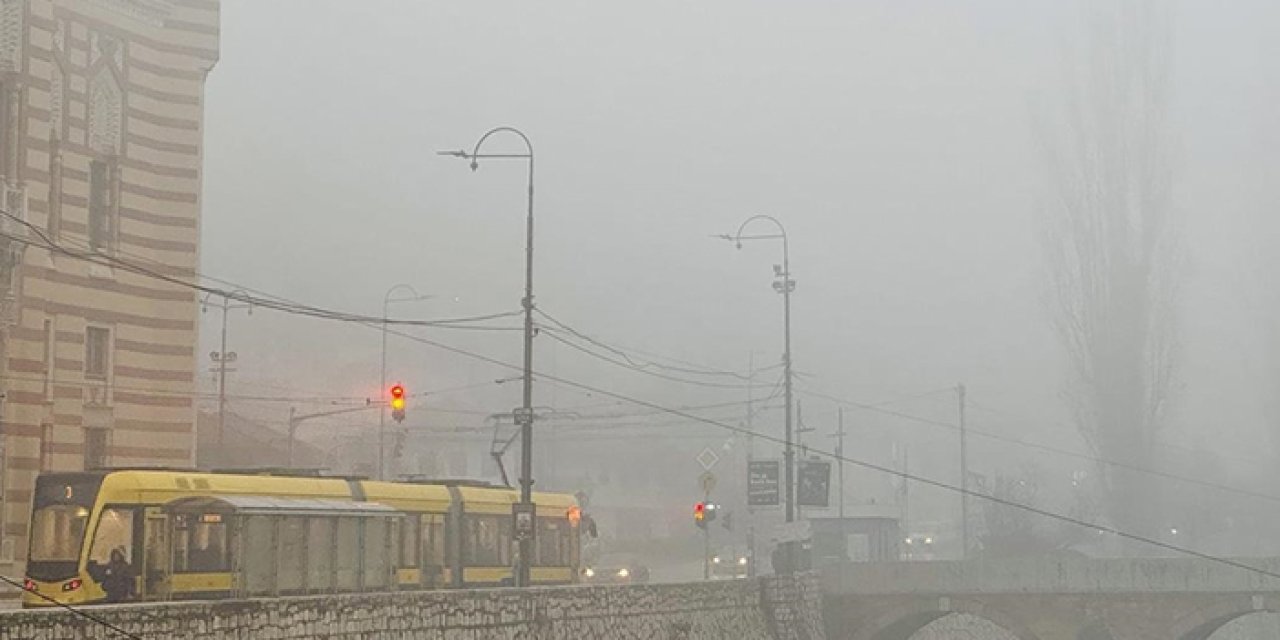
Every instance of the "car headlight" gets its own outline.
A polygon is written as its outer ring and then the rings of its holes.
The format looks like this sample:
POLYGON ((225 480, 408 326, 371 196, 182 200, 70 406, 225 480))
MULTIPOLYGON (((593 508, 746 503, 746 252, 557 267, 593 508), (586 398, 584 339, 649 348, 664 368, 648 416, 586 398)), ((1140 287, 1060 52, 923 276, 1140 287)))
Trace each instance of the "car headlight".
POLYGON ((738 560, 738 565, 743 566, 747 565, 748 561, 749 560, 745 557, 740 557, 738 560))
POLYGON ((713 563, 718 564, 721 562, 721 558, 719 556, 715 556, 711 559, 713 563))
POLYGON ((933 538, 931 537, 926 537, 924 541, 926 545, 929 545, 933 544, 933 538))
POLYGON ((617 573, 618 577, 624 578, 629 577, 630 573, 628 569, 624 567, 624 568, 619 569, 617 573))
POLYGON ((589 578, 594 577, 595 573, 593 569, 589 567, 584 570, 584 575, 589 578))

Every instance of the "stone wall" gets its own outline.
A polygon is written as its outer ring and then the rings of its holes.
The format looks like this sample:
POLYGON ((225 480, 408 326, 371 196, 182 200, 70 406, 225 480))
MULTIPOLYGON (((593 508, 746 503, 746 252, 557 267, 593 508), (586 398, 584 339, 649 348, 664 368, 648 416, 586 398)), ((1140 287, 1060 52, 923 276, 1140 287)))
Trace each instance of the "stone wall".
MULTIPOLYGON (((811 576, 685 584, 416 592, 203 602, 142 604, 88 608, 84 611, 143 638, 182 638, 186 640, 242 639, 443 640, 483 639, 542 640, 823 640, 817 579, 811 576)), ((0 613, 0 640, 43 638, 107 639, 120 637, 105 626, 63 610, 28 610, 0 613)))

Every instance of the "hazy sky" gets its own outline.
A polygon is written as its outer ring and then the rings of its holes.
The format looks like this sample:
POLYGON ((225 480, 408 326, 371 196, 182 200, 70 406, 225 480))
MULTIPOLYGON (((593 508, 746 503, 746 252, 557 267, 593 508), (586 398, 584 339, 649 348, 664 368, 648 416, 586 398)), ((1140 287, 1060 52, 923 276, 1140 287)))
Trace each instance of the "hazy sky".
MULTIPOLYGON (((446 317, 517 309, 523 283, 524 165, 488 162, 476 173, 436 150, 470 148, 487 128, 510 124, 530 134, 537 151, 536 298, 541 309, 601 340, 735 371, 779 362, 781 302, 769 286, 779 247, 757 242, 739 251, 709 235, 734 231, 747 216, 766 212, 784 221, 791 238, 796 366, 806 387, 871 403, 966 383, 974 402, 1006 412, 973 414, 988 430, 1077 446, 1058 397, 1063 365, 1042 301, 1044 277, 1037 236, 1048 193, 1030 122, 1058 88, 1075 10, 1067 0, 973 0, 644 3, 223 0, 222 59, 208 80, 203 273, 316 305, 377 315, 388 286, 403 282, 440 299, 396 306, 393 316, 446 317)), ((1259 303, 1258 242, 1275 198, 1279 49, 1270 42, 1280 8, 1258 0, 1233 3, 1181 2, 1177 30, 1172 134, 1178 167, 1176 197, 1191 258, 1184 292, 1184 384, 1168 439, 1177 443, 1217 442, 1232 455, 1247 453, 1262 433, 1261 393, 1276 385, 1256 344, 1274 310, 1259 303)), ((231 317, 232 348, 241 355, 234 391, 367 397, 378 393, 378 332, 264 312, 231 317)), ((746 391, 674 385, 586 358, 541 337, 536 368, 670 405, 741 399, 746 391)), ((509 373, 412 343, 393 340, 392 373, 415 392, 484 383, 509 373)), ((860 412, 848 419, 867 441, 899 437, 945 460, 948 434, 860 412)), ((429 331, 421 335, 518 363, 519 332, 429 331)), ((518 387, 507 383, 440 395, 430 405, 486 413, 518 405, 518 387)), ((927 417, 951 419, 953 400, 936 396, 892 406, 927 417)), ((602 404, 571 390, 540 386, 536 403, 566 407, 602 404)), ((835 404, 806 396, 806 419, 829 431, 835 404)), ((431 423, 480 424, 478 414, 432 414, 431 423)), ((286 403, 240 407, 243 411, 283 417, 286 403)), ((213 348, 218 317, 204 317, 204 352, 213 348)), ((517 140, 494 138, 487 150, 519 149, 517 140)))

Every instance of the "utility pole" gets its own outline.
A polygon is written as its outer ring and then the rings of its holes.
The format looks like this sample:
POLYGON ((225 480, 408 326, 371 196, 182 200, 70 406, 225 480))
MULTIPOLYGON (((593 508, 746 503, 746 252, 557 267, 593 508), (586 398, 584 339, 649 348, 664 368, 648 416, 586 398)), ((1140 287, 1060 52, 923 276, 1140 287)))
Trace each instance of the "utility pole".
POLYGON ((843 407, 838 407, 838 430, 836 434, 837 439, 836 454, 838 465, 838 478, 840 485, 838 494, 839 496, 838 516, 841 521, 841 525, 842 531, 844 526, 845 510, 845 504, 844 449, 845 432, 843 418, 843 407))
MULTIPOLYGON (((747 476, 749 480, 751 465, 754 456, 754 440, 753 417, 755 412, 753 387, 755 373, 754 368, 754 352, 749 350, 747 390, 747 400, 745 424, 748 433, 747 462, 747 476)), ((755 578, 757 557, 755 541, 755 511, 751 505, 749 484, 748 480, 747 488, 748 492, 747 500, 748 526, 746 535, 749 559, 748 570, 748 578, 755 578)))
POLYGON ((783 356, 784 374, 785 429, 784 442, 784 486, 785 522, 793 522, 796 518, 793 436, 793 378, 791 344, 791 295, 796 286, 789 269, 789 249, 786 231, 780 221, 769 215, 757 215, 744 220, 736 234, 716 236, 734 243, 741 250, 743 240, 782 240, 782 264, 774 266, 774 290, 783 296, 784 318, 784 352, 783 356), (749 236, 743 236, 743 231, 748 225, 757 220, 769 221, 778 229, 778 233, 749 236))
POLYGON ((534 299, 533 282, 534 245, 534 149, 530 140, 523 132, 511 127, 496 127, 482 135, 470 153, 463 151, 442 152, 442 154, 470 160, 472 171, 479 169, 478 159, 522 159, 528 162, 526 233, 525 280, 524 296, 521 302, 524 313, 522 406, 514 411, 515 422, 520 426, 521 444, 520 503, 513 505, 514 533, 518 545, 514 569, 514 582, 517 587, 529 586, 536 527, 536 508, 532 499, 532 487, 534 483, 532 476, 533 423, 534 419, 532 390, 533 344, 534 331, 533 322, 534 299), (523 153, 480 154, 480 149, 489 137, 497 133, 508 133, 518 136, 523 142, 527 151, 523 153))
MULTIPOLYGON (((237 353, 227 351, 228 311, 239 309, 247 309, 252 316, 252 304, 231 304, 232 297, 247 297, 247 293, 238 289, 229 293, 222 293, 220 344, 219 351, 209 354, 216 365, 210 369, 218 375, 218 427, 216 437, 217 454, 215 459, 217 464, 225 463, 225 420, 226 398, 226 375, 229 371, 228 366, 237 360, 237 353)), ((210 292, 206 295, 202 304, 202 311, 208 311, 209 302, 214 293, 210 292)))
MULTIPOLYGON (((387 400, 387 357, 389 304, 394 303, 405 302, 428 299, 434 297, 429 295, 421 295, 412 286, 405 284, 397 284, 388 289, 384 297, 381 330, 381 393, 384 400, 387 400), (392 298, 392 294, 401 289, 407 290, 412 296, 401 298, 392 298)), ((385 433, 386 403, 382 404, 379 413, 378 448, 377 467, 377 479, 385 481, 385 433)))
POLYGON ((967 559, 970 547, 969 495, 968 482, 969 476, 967 454, 966 411, 966 386, 962 383, 956 386, 958 402, 958 418, 961 480, 961 527, 962 559, 967 559))

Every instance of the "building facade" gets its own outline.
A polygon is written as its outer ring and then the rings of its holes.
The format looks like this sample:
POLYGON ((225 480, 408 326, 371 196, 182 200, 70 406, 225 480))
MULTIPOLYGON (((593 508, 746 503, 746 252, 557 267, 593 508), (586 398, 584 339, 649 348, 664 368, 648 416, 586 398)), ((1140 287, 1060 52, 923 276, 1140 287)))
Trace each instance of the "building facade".
POLYGON ((186 283, 195 279, 199 256, 204 84, 219 55, 219 0, 0 0, 0 388, 4 393, 0 422, 0 571, 17 573, 25 560, 34 479, 40 471, 129 466, 190 466, 195 459, 195 377, 199 299, 186 283))

